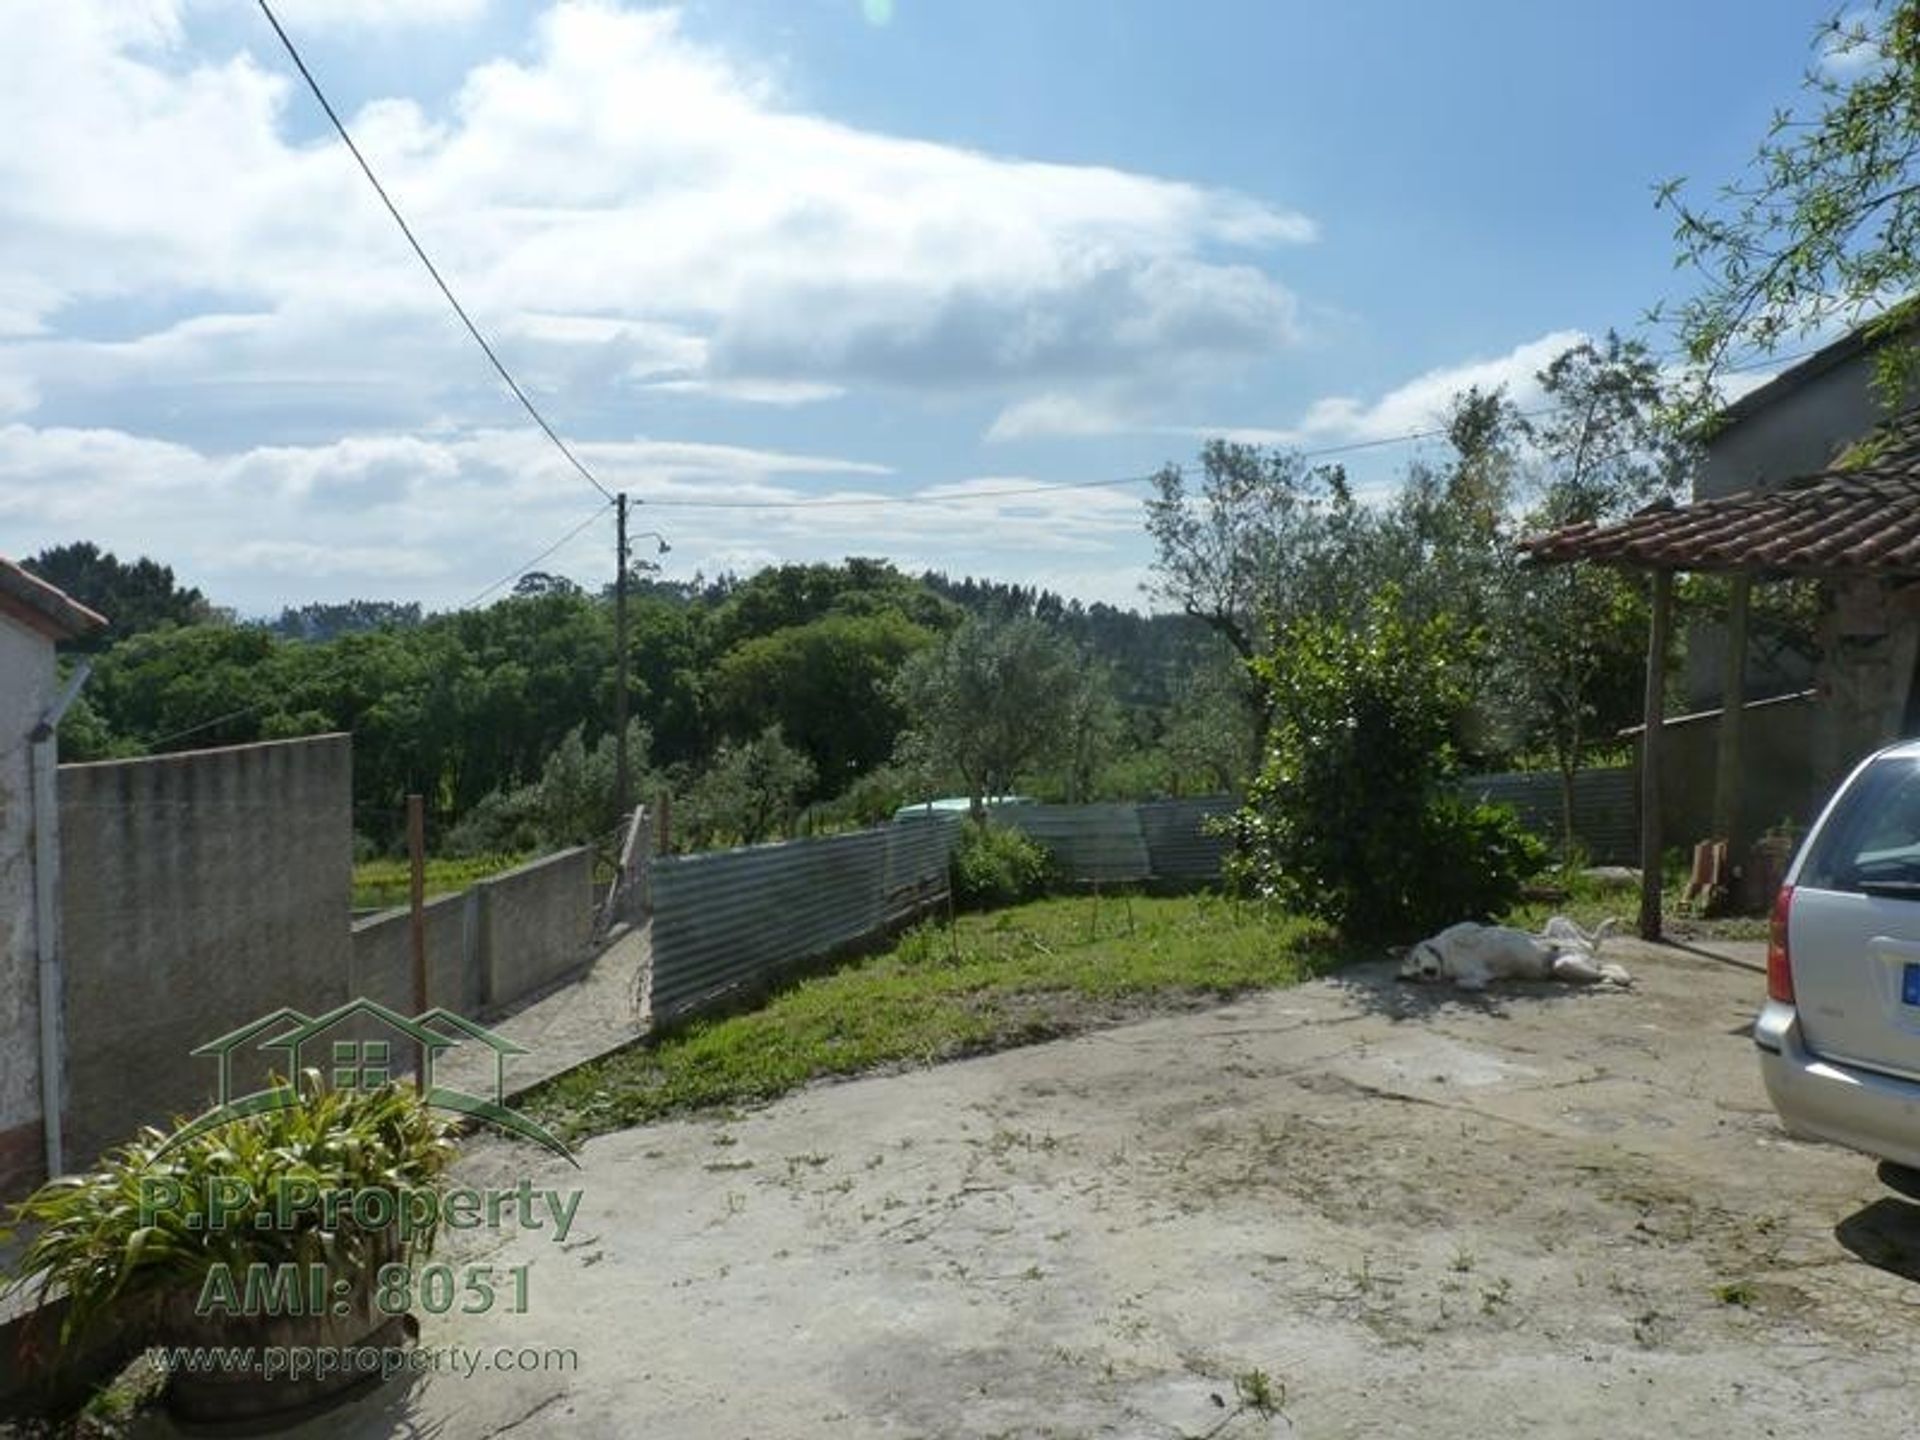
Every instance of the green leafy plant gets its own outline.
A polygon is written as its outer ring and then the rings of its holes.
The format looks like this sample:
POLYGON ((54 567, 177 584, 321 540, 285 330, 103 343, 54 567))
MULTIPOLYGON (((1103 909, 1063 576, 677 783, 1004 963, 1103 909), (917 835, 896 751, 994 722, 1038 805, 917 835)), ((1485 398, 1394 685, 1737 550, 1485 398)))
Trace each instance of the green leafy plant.
MULTIPOLYGON (((317 1071, 307 1070, 298 1081, 298 1104, 233 1121, 171 1145, 169 1136, 149 1126, 90 1173, 54 1179, 12 1209, 11 1223, 38 1227, 6 1289, 10 1292, 38 1281, 40 1297, 63 1288, 70 1303, 60 1332, 63 1343, 108 1319, 115 1311, 196 1290, 215 1265, 226 1264, 236 1275, 252 1264, 325 1264, 331 1274, 364 1272, 392 1237, 360 1231, 343 1211, 324 1229, 325 1205, 297 1212, 291 1224, 256 1222, 290 1186, 310 1187, 320 1195, 381 1189, 394 1193, 432 1189, 454 1156, 454 1144, 410 1084, 393 1084, 370 1090, 325 1089, 317 1071), (217 1182, 246 1199, 209 1226, 207 1208, 217 1182), (148 1201, 163 1184, 177 1200, 159 1206, 148 1201)), ((413 1230, 410 1243, 423 1254, 431 1250, 436 1228, 430 1221, 413 1230)))
POLYGON ((965 826, 951 861, 950 874, 955 902, 964 906, 982 908, 1012 904, 1041 896, 1054 880, 1057 866, 1050 851, 1017 830, 1008 827, 970 823, 965 826))
POLYGON ((1469 698, 1464 678, 1473 638, 1444 616, 1417 623, 1400 615, 1392 588, 1378 597, 1358 625, 1314 616, 1284 626, 1255 670, 1268 689, 1273 715, 1265 764, 1228 828, 1237 842, 1227 877, 1243 888, 1337 925, 1356 938, 1405 937, 1461 920, 1492 918, 1517 902, 1522 883, 1545 864, 1545 846, 1524 830, 1510 810, 1465 802, 1447 784, 1456 769, 1452 734, 1469 698))

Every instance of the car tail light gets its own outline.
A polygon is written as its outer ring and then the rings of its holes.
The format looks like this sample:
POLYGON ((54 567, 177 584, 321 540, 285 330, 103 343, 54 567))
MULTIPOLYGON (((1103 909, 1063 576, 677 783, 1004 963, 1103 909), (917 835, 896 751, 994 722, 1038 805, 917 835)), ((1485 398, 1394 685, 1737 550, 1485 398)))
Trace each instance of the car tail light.
POLYGON ((1783 884, 1777 893, 1771 915, 1767 961, 1767 991, 1769 999, 1790 1004, 1794 1002, 1794 987, 1791 967, 1789 933, 1793 886, 1783 884))

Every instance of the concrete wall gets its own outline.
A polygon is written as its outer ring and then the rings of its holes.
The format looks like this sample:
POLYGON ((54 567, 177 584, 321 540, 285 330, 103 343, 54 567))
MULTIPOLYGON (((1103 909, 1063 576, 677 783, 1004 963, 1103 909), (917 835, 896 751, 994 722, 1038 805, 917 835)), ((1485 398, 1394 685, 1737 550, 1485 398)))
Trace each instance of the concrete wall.
POLYGON ((59 773, 68 1086, 67 1141, 75 1163, 129 1137, 139 1126, 202 1110, 214 1094, 214 1066, 188 1054, 197 1046, 284 1005, 312 1013, 345 1000, 351 960, 349 917, 352 860, 350 740, 338 735, 129 761, 62 767, 59 773))
POLYGON ((481 1002, 488 1007, 510 1004, 558 980, 589 958, 594 897, 592 887, 592 852, 584 847, 558 853, 488 879, 480 885, 482 936, 480 951, 481 1002))
POLYGON ((53 642, 10 618, 0 614, 0 1195, 12 1194, 39 1178, 43 1160, 38 1053, 37 933, 35 928, 32 808, 32 750, 27 737, 53 698, 56 669, 53 642))
MULTIPOLYGON (((424 907, 429 1003, 471 1016, 521 1000, 580 967, 590 956, 593 918, 592 851, 582 848, 560 852, 479 882, 465 892, 429 900, 424 907)), ((349 991, 407 1014, 414 1013, 409 910, 399 907, 352 923, 349 991)))
MULTIPOLYGON (((480 898, 478 890, 433 898, 424 904, 429 1006, 443 1006, 468 1016, 478 1015, 481 1005, 481 975, 477 959, 480 898)), ((399 907, 353 923, 349 994, 374 1000, 407 1016, 414 1013, 410 911, 399 907)))
MULTIPOLYGON (((1831 783, 1812 763, 1819 708, 1811 699, 1795 697, 1749 704, 1744 717, 1742 748, 1744 754, 1740 833, 1735 837, 1735 854, 1741 854, 1764 830, 1785 820, 1801 826, 1810 822, 1831 783)), ((1661 805, 1663 845, 1687 849, 1700 840, 1712 838, 1715 778, 1720 716, 1715 712, 1669 719, 1662 731, 1661 805)))
POLYGON ((1916 664, 1920 657, 1920 592, 1869 578, 1834 583, 1831 601, 1820 626, 1819 713, 1810 757, 1815 781, 1823 790, 1833 787, 1863 756, 1904 734, 1913 734, 1917 715, 1912 705, 1916 664))
POLYGON ((1849 357, 1769 403, 1759 407, 1713 437, 1695 479, 1694 498, 1701 499, 1752 489, 1765 489, 1825 467, 1847 446, 1864 435, 1888 413, 1872 389, 1872 353, 1866 352, 1849 357))

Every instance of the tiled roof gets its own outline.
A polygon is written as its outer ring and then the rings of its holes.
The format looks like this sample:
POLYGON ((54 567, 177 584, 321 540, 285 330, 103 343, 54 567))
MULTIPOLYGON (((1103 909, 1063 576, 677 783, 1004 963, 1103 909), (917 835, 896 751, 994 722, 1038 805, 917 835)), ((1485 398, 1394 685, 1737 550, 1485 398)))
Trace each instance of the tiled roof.
POLYGON ((1520 541, 1520 548, 1536 563, 1588 562, 1640 569, 1819 575, 1850 574, 1920 574, 1920 408, 1891 419, 1834 467, 1772 488, 1719 497, 1681 506, 1665 502, 1614 524, 1581 523, 1520 541))
POLYGON ((76 638, 107 625, 106 619, 57 588, 5 558, 0 556, 0 613, 7 613, 54 639, 76 638))

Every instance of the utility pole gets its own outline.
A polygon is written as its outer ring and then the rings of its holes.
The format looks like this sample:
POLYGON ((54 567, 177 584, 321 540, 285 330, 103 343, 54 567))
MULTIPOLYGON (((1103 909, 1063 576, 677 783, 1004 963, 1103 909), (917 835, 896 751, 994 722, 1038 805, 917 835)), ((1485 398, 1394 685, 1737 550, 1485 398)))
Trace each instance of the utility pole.
POLYGON ((628 498, 624 491, 617 496, 617 569, 615 587, 616 654, 617 674, 615 705, 617 814, 624 820, 630 805, 630 777, 627 744, 628 718, 628 682, 629 662, 627 636, 627 601, 629 558, 627 526, 628 498))

